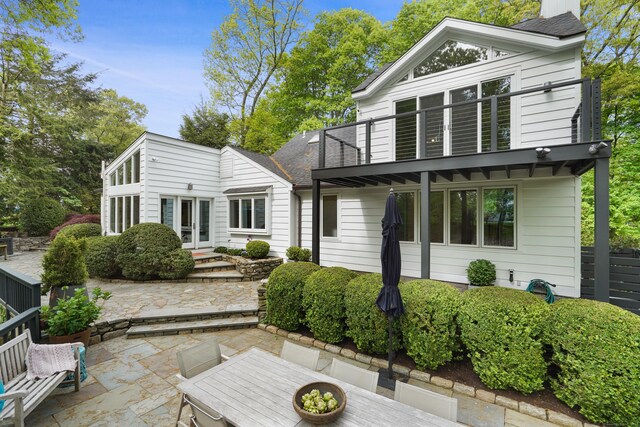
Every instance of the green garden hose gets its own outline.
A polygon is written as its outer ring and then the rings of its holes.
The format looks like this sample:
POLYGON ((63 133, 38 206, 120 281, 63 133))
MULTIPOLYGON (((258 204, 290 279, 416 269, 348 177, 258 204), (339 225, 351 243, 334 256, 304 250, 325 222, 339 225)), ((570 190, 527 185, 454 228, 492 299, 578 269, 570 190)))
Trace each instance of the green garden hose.
POLYGON ((532 293, 536 287, 541 289, 546 290, 546 294, 545 301, 550 304, 555 301, 555 297, 550 287, 555 287, 556 285, 545 281, 541 279, 534 279, 530 281, 526 291, 532 293))

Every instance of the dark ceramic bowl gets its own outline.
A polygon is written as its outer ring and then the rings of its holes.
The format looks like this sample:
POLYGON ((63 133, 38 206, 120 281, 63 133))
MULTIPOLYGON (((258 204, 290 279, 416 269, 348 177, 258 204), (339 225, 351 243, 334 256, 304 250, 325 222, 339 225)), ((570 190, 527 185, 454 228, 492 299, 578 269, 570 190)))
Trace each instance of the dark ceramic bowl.
POLYGON ((314 382, 305 385, 299 388, 294 395, 292 401, 294 409, 300 417, 312 424, 317 425, 326 424, 334 421, 340 417, 346 406, 347 398, 343 389, 337 385, 326 382, 314 382), (334 397, 338 402, 338 408, 331 412, 322 414, 314 414, 303 409, 302 396, 307 393, 308 393, 317 388, 321 394, 328 392, 332 393, 334 397))

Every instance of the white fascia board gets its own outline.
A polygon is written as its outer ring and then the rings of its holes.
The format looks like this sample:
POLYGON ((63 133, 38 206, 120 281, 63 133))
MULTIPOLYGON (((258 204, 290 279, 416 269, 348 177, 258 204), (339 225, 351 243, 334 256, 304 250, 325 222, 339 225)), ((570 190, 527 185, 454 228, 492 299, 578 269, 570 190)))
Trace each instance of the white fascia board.
POLYGON ((230 151, 235 154, 240 156, 246 161, 254 167, 259 170, 269 175, 279 182, 286 186, 291 191, 293 187, 292 183, 284 179, 278 175, 269 170, 265 168, 261 165, 244 155, 230 146, 225 146, 221 151, 222 155, 230 151))
POLYGON ((205 146, 193 143, 179 139, 162 135, 149 132, 145 132, 146 139, 151 142, 160 142, 166 144, 172 145, 184 149, 199 152, 203 152, 216 154, 220 154, 220 149, 205 146))
POLYGON ((352 95, 353 100, 363 99, 372 95, 391 80, 399 77, 405 67, 418 55, 427 50, 432 41, 440 39, 448 33, 459 36, 479 36, 494 39, 499 42, 508 43, 535 48, 548 51, 557 51, 582 45, 586 39, 584 34, 563 38, 548 35, 532 33, 527 31, 467 21, 451 18, 445 18, 416 44, 406 52, 390 67, 386 70, 365 89, 352 95))
POLYGON ((125 150, 110 163, 105 167, 104 172, 105 176, 107 176, 113 171, 126 159, 127 159, 136 151, 142 146, 147 137, 148 132, 143 132, 140 136, 133 141, 125 150))

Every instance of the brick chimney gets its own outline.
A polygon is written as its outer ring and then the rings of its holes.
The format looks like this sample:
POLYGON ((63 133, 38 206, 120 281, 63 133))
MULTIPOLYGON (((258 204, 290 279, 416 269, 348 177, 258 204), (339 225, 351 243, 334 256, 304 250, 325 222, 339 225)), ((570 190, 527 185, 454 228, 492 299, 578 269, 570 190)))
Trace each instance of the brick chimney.
POLYGON ((543 18, 550 18, 568 12, 572 12, 576 18, 580 19, 580 0, 541 0, 541 7, 540 16, 543 18))

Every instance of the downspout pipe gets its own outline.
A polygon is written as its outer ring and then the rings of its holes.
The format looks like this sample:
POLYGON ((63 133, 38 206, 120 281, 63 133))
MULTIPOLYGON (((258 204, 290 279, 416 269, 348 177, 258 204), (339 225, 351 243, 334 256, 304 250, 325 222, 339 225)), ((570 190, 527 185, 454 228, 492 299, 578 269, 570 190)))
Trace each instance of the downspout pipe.
POLYGON ((297 201, 297 242, 296 246, 301 247, 302 245, 302 202, 301 197, 297 191, 295 183, 292 188, 293 195, 296 197, 297 201))

